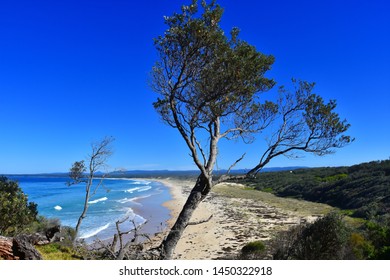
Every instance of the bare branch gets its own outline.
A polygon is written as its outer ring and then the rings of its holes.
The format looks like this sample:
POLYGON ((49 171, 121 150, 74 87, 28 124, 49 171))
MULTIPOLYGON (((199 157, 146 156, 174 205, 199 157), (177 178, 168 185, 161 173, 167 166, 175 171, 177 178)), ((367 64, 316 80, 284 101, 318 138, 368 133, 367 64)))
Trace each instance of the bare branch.
POLYGON ((226 174, 222 175, 216 182, 215 184, 218 184, 222 182, 227 180, 228 179, 232 177, 230 176, 229 176, 231 169, 245 157, 246 153, 245 153, 231 165, 227 171, 226 174))

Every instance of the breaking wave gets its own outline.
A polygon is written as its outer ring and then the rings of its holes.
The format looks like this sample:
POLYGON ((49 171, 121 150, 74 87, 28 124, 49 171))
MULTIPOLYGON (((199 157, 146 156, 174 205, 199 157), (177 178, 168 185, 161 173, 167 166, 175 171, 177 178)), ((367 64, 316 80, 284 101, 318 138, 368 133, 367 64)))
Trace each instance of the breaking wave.
POLYGON ((143 187, 137 187, 131 188, 127 190, 124 191, 127 193, 134 193, 135 191, 140 192, 146 191, 151 189, 153 187, 149 186, 145 186, 143 187))
POLYGON ((82 239, 86 239, 92 237, 96 235, 100 232, 106 229, 110 226, 110 223, 107 223, 106 225, 99 227, 95 229, 93 229, 84 233, 79 237, 82 239))
POLYGON ((102 197, 104 198, 101 198, 87 202, 90 204, 94 204, 100 202, 105 201, 109 198, 106 197, 102 197))

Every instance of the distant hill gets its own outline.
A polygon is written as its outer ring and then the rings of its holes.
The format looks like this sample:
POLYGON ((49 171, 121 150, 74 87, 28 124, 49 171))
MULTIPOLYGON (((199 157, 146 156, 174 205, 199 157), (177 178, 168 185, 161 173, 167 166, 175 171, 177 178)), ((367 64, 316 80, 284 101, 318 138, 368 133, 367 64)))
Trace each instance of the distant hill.
POLYGON ((390 213, 390 160, 385 160, 381 161, 376 161, 355 165, 348 167, 333 167, 315 168, 297 169, 292 171, 270 172, 258 174, 255 179, 247 179, 242 182, 260 190, 273 193, 279 196, 299 198, 311 201, 325 203, 343 209, 351 210, 352 215, 357 217, 370 218, 390 213))
MULTIPOLYGON (((199 175, 199 170, 123 170, 110 172, 105 176, 117 178, 123 177, 126 178, 140 178, 163 177, 195 177, 199 175)), ((6 176, 12 175, 25 176, 34 176, 57 177, 67 177, 69 173, 65 172, 56 172, 52 173, 48 173, 26 174, 3 174, 6 176)), ((265 168, 260 172, 277 172, 287 170, 292 170, 308 168, 303 166, 293 166, 291 167, 275 167, 265 168)), ((236 170, 231 170, 230 174, 236 175, 241 174, 246 174, 250 169, 234 169, 236 170)), ((215 175, 219 175, 226 174, 227 170, 225 169, 213 171, 215 175)), ((105 173, 99 171, 94 174, 98 177, 104 175, 105 173)))
MULTIPOLYGON (((195 177, 199 175, 199 170, 130 170, 126 171, 120 171, 110 172, 109 175, 111 177, 127 177, 131 178, 140 177, 182 177, 195 177)), ((261 172, 277 172, 286 170, 290 170, 303 169, 308 167, 298 166, 291 167, 278 167, 264 168, 261 172)), ((236 175, 241 174, 245 174, 250 170, 246 169, 234 169, 236 170, 231 170, 230 174, 236 175)), ((215 175, 221 175, 227 172, 226 168, 225 169, 213 171, 215 175)))

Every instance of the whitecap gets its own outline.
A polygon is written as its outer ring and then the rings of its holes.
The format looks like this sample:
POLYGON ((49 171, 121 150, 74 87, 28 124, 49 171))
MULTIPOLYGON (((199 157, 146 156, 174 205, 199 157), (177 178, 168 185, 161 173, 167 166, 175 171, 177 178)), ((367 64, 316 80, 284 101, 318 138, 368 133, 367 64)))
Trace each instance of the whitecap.
POLYGON ((147 222, 147 220, 143 217, 141 215, 135 214, 135 213, 132 208, 128 208, 126 214, 124 215, 125 219, 127 218, 134 221, 136 225, 137 226, 141 225, 147 222))
POLYGON ((151 189, 153 187, 149 186, 145 186, 143 187, 137 187, 131 188, 127 190, 124 191, 127 193, 134 193, 135 191, 140 192, 146 191, 151 189))
POLYGON ((115 201, 122 204, 130 202, 132 202, 136 203, 140 205, 140 203, 135 202, 138 200, 147 198, 151 196, 152 195, 146 195, 144 196, 139 196, 131 198, 125 198, 118 200, 115 201))
POLYGON ((149 181, 135 181, 131 184, 138 185, 148 185, 152 183, 149 181))
POLYGON ((84 239, 89 238, 94 236, 100 232, 106 229, 110 226, 110 223, 107 223, 106 225, 99 227, 95 229, 93 229, 84 233, 79 237, 82 239, 84 239))
POLYGON ((149 190, 153 187, 149 186, 146 186, 146 187, 141 188, 136 192, 141 192, 149 190))
POLYGON ((53 208, 58 211, 62 210, 62 207, 58 205, 57 205, 53 208))
POLYGON ((87 202, 90 204, 93 204, 104 201, 108 199, 107 197, 102 197, 104 198, 101 198, 87 202))
POLYGON ((132 202, 132 201, 131 197, 129 200, 129 198, 126 198, 122 199, 116 201, 123 204, 128 202, 132 202))
POLYGON ((135 191, 140 189, 140 187, 133 187, 135 188, 131 188, 127 190, 124 191, 127 193, 133 193, 135 191))

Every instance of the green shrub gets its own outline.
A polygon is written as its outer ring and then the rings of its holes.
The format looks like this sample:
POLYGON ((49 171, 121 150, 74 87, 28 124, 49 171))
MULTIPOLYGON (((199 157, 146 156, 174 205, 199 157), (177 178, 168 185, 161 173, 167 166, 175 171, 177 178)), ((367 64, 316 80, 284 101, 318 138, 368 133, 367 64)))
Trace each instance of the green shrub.
POLYGON ((343 221, 341 216, 335 213, 331 213, 326 216, 314 222, 315 223, 304 226, 299 226, 280 236, 274 243, 275 252, 273 253, 274 259, 286 259, 309 260, 320 260, 343 259, 347 258, 348 249, 349 243, 350 231, 343 221))
POLYGON ((261 241, 252 241, 254 242, 250 242, 244 246, 241 250, 241 259, 259 259, 263 258, 265 251, 266 247, 264 243, 261 241))
POLYGON ((37 204, 28 201, 28 197, 22 191, 17 182, 12 181, 5 177, 0 176, 0 181, 0 235, 9 236, 14 236, 20 233, 31 231, 31 227, 37 219, 38 212, 37 209, 37 204))
POLYGON ((382 223, 374 221, 369 221, 366 225, 366 231, 368 234, 368 238, 372 243, 374 247, 374 252, 371 257, 371 259, 375 259, 390 260, 390 230, 389 221, 386 223, 382 223))

